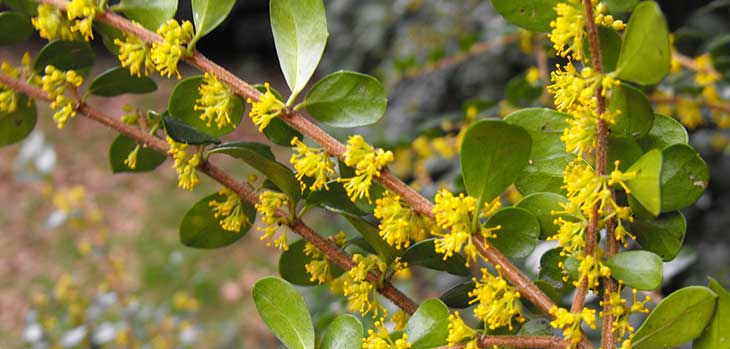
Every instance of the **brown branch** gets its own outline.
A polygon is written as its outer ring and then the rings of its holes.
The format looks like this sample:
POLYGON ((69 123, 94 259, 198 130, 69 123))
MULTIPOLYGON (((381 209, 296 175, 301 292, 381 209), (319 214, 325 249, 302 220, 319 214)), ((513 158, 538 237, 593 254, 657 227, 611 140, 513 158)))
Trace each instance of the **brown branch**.
MULTIPOLYGON (((478 346, 481 348, 488 348, 490 349, 495 346, 503 346, 515 348, 546 348, 562 349, 568 347, 570 342, 560 338, 549 336, 505 336, 483 335, 478 340, 478 346)), ((463 345, 445 346, 437 347, 432 349, 463 349, 467 347, 464 343, 463 345)))
MULTIPOLYGON (((166 155, 170 147, 164 140, 146 133, 139 129, 123 123, 107 115, 85 103, 80 103, 77 109, 79 113, 114 130, 131 138, 143 145, 166 155)), ((342 268, 348 270, 354 267, 354 263, 349 255, 334 243, 318 234, 298 218, 288 227, 305 239, 313 244, 325 254, 327 258, 342 268)), ((258 195, 248 186, 234 179, 218 167, 206 161, 199 166, 199 170, 218 182, 236 193, 244 200, 253 205, 258 204, 258 195)), ((10 87, 36 100, 50 101, 46 93, 39 88, 28 83, 15 79, 4 74, 0 74, 0 83, 10 87)), ((417 308, 417 304, 389 283, 385 283, 382 288, 378 289, 380 293, 406 312, 410 314, 414 313, 417 308)), ((380 279, 380 272, 370 272, 367 279, 377 286, 380 279)), ((290 216, 281 210, 278 214, 284 218, 290 216)))
MULTIPOLYGON (((302 113, 287 108, 279 117, 284 121, 304 134, 320 145, 327 153, 340 159, 344 159, 345 146, 321 129, 302 113)), ((253 87, 205 57, 196 50, 191 57, 183 58, 189 63, 200 70, 215 75, 238 95, 257 100, 261 94, 253 87)), ((385 169, 376 180, 388 189, 401 197, 416 212, 424 216, 433 218, 433 204, 419 193, 385 169)), ((158 35, 114 13, 108 11, 98 15, 95 19, 138 37, 149 44, 161 40, 158 35)), ((535 299, 542 298, 549 299, 543 292, 536 288, 525 288, 521 280, 528 279, 518 268, 506 268, 503 273, 510 281, 517 282, 516 286, 520 292, 535 299)), ((67 2, 61 0, 41 0, 39 1, 64 10, 67 2)), ((491 246, 491 253, 501 258, 493 258, 493 260, 508 260, 498 251, 491 246)))

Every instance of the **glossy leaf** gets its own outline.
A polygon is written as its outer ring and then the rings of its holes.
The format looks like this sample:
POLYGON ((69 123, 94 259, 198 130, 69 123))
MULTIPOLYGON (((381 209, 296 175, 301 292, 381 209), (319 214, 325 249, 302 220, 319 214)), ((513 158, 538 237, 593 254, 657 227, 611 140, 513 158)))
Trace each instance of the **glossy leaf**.
POLYGON ((559 1, 557 0, 532 0, 528 1, 506 0, 492 0, 492 4, 497 11, 511 23, 531 31, 546 32, 551 31, 550 22, 558 16, 553 9, 559 1))
MULTIPOLYGON (((611 72, 615 70, 620 52, 622 41, 621 36, 614 30, 607 27, 599 26, 598 28, 600 48, 603 70, 606 72, 611 72)), ((587 34, 584 38, 584 55, 590 62, 592 59, 592 55, 590 51, 590 45, 587 34)))
POLYGON ((0 45, 12 45, 26 40, 30 38, 34 32, 34 28, 32 25, 29 17, 21 13, 8 11, 0 13, 0 45))
POLYGON ((269 124, 263 131, 264 134, 272 143, 283 146, 291 146, 291 141, 295 136, 301 140, 303 137, 301 133, 285 123, 285 122, 278 118, 273 118, 269 124))
POLYGON ((654 115, 651 106, 647 97, 639 90, 626 84, 623 84, 614 88, 612 92, 608 107, 609 111, 613 113, 615 118, 615 123, 611 124, 610 128, 613 134, 626 137, 640 138, 648 133, 652 126, 654 115))
POLYGON ((412 343, 412 349, 423 349, 441 346, 447 343, 446 339, 448 334, 448 319, 449 313, 448 309, 444 303, 438 299, 431 299, 422 303, 406 324, 405 332, 408 336, 408 341, 412 343))
POLYGON ((517 258, 521 258, 525 257, 531 253, 535 246, 540 232, 540 226, 536 217, 531 213, 525 209, 513 207, 507 207, 498 211, 491 217, 485 223, 487 227, 493 227, 500 226, 501 228, 495 231, 496 237, 488 240, 492 245, 508 257, 517 258))
POLYGON ((643 154, 643 150, 634 139, 626 137, 614 137, 609 135, 608 140, 607 163, 612 170, 614 167, 615 161, 619 161, 619 168, 621 171, 625 171, 633 164, 640 159, 643 154))
POLYGON ((328 188, 310 192, 306 199, 307 206, 321 206, 324 208, 333 212, 341 213, 356 216, 365 216, 367 213, 362 210, 354 203, 348 197, 342 183, 335 180, 328 182, 328 188))
POLYGON ((125 34, 120 30, 114 27, 102 22, 96 21, 93 25, 93 29, 101 35, 102 41, 106 49, 115 56, 119 56, 119 46, 114 43, 115 39, 124 40, 125 34))
POLYGON ((237 0, 192 0, 193 18, 196 30, 196 37, 200 38, 206 35, 222 23, 231 11, 237 0))
POLYGON ((282 279, 271 277, 266 277, 256 282, 253 288, 253 299, 260 316, 280 341, 289 349, 314 349, 315 345, 314 329, 310 315, 303 297, 297 292, 295 288, 282 279))
POLYGON ((516 203, 515 207, 527 210, 537 218, 540 226, 540 230, 539 239, 544 240, 551 236, 555 235, 559 227, 553 223, 556 217, 553 212, 564 210, 560 203, 568 203, 567 198, 559 194, 548 192, 538 192, 526 196, 516 203))
POLYGON ((289 87, 293 95, 298 94, 306 85, 316 69, 324 51, 328 36, 326 13, 322 0, 271 0, 270 5, 270 19, 277 53, 282 71, 289 87))
POLYGON ((661 195, 660 176, 662 169, 662 152, 656 149, 646 153, 626 171, 631 172, 636 172, 636 177, 626 181, 626 185, 631 191, 630 196, 636 200, 654 216, 658 215, 661 210, 661 195))
POLYGON ((670 60, 671 54, 667 24, 659 6, 653 1, 642 1, 635 7, 624 33, 624 39, 617 65, 617 78, 633 82, 642 85, 653 85, 662 80, 670 72, 670 60))
POLYGON ((639 1, 640 0, 607 0, 606 3, 607 6, 611 12, 630 12, 639 1))
POLYGON ((717 295, 706 287, 698 286, 691 286, 677 290, 662 300, 649 315, 635 334, 632 340, 632 349, 641 349, 671 348, 687 342, 699 337, 711 318, 715 310, 717 295))
POLYGON ((688 206, 695 202, 702 194, 708 185, 709 177, 709 171, 705 162, 691 146, 684 144, 677 144, 666 148, 663 152, 663 162, 661 174, 661 208, 663 212, 672 211, 688 206))
POLYGON ((109 152, 110 165, 113 173, 132 172, 146 172, 154 170, 162 164, 165 160, 167 156, 147 147, 141 147, 137 154, 136 168, 132 169, 124 163, 128 156, 138 144, 132 139, 124 135, 120 135, 115 138, 110 147, 109 152))
POLYGON ((717 305, 713 316, 709 324, 705 329, 703 333, 693 344, 693 349, 714 349, 726 347, 730 341, 730 332, 727 330, 730 329, 730 293, 715 279, 709 277, 709 288, 717 294, 717 305))
POLYGON ((562 255, 561 256, 562 248, 560 247, 556 247, 545 252, 540 259, 540 264, 539 279, 545 281, 555 288, 563 290, 572 289, 573 287, 572 283, 563 281, 563 277, 565 276, 564 271, 560 266, 561 263, 566 263, 567 257, 562 255))
POLYGON ((87 42, 81 41, 52 41, 43 47, 39 53, 33 65, 35 71, 40 74, 43 74, 46 66, 51 65, 58 69, 65 71, 70 70, 75 70, 82 74, 89 69, 93 65, 95 54, 87 42))
POLYGON ((168 104, 168 110, 171 116, 178 118, 198 130, 211 136, 218 137, 232 132, 240 122, 245 111, 245 106, 242 99, 236 96, 229 114, 232 124, 219 128, 213 122, 209 127, 206 121, 202 120, 200 116, 202 112, 195 110, 196 99, 200 98, 199 92, 199 88, 203 81, 203 76, 194 76, 181 80, 175 87, 171 93, 168 104))
POLYGON ((461 309, 469 307, 470 298, 467 294, 474 289, 476 285, 474 281, 466 281, 459 284, 450 289, 440 296, 439 299, 447 305, 448 307, 461 309))
POLYGON ((339 316, 332 321, 327 330, 320 346, 320 349, 361 349, 364 330, 360 321, 354 316, 350 314, 345 314, 339 316))
MULTIPOLYGON (((303 252, 307 241, 302 239, 288 245, 288 250, 282 252, 279 259, 278 270, 281 277, 292 284, 302 286, 314 286, 319 284, 315 281, 311 281, 309 273, 304 266, 313 260, 303 252)), ((344 271, 330 262, 331 271, 334 277, 341 275, 344 271)))
POLYGON ((640 139, 639 142, 643 149, 647 151, 654 148, 663 149, 671 145, 678 144, 688 144, 688 135, 684 126, 674 118, 660 114, 655 114, 652 126, 647 135, 640 139))
POLYGON ((476 197, 481 202, 490 201, 503 192, 514 180, 528 163, 531 143, 529 134, 521 127, 512 125, 500 120, 483 120, 475 123, 468 128, 462 141, 460 155, 461 168, 467 192, 470 196, 476 197))
POLYGON ((550 321, 544 318, 535 318, 526 322, 522 325, 516 335, 529 336, 549 336, 553 335, 552 328, 550 324, 550 321))
POLYGON ((262 144, 256 143, 236 142, 222 144, 211 149, 207 154, 214 154, 223 153, 243 161, 263 174, 269 179, 296 204, 301 195, 301 188, 293 173, 289 168, 274 160, 268 147, 262 144))
POLYGON ((524 195, 539 192, 545 192, 564 193, 564 190, 561 188, 563 184, 563 175, 565 167, 576 158, 575 154, 564 153, 551 159, 535 160, 528 164, 517 179, 515 185, 520 192, 524 195))
POLYGON ((661 286, 663 276, 662 259, 652 252, 636 250, 638 251, 628 251, 620 252, 608 259, 607 264, 611 269, 611 273, 614 278, 622 281, 628 286, 642 290, 655 290, 661 286))
POLYGON ((521 127, 528 133, 532 141, 530 151, 530 160, 534 162, 540 160, 549 159, 565 154, 565 145, 560 139, 564 129, 569 126, 566 121, 570 116, 567 114, 550 109, 544 108, 526 108, 507 115, 504 119, 507 123, 521 127))
POLYGON ((225 230, 220 226, 219 218, 214 218, 214 213, 209 204, 212 200, 220 202, 224 202, 226 198, 222 195, 215 193, 204 198, 197 202, 185 215, 180 225, 180 240, 183 245, 190 247, 204 249, 211 249, 227 246, 235 242, 245 235, 250 229, 256 217, 256 210, 253 205, 246 202, 242 202, 244 214, 249 222, 242 224, 239 232, 234 232, 225 230))
POLYGON ((350 222, 376 252, 386 264, 390 264, 399 253, 396 249, 388 244, 379 234, 378 227, 361 218, 345 215, 344 217, 350 222))
POLYGON ((20 12, 28 16, 37 16, 37 11, 38 3, 33 0, 4 0, 3 3, 8 7, 12 9, 20 12))
POLYGON ((466 261, 462 255, 455 254, 444 261, 444 255, 435 251, 435 239, 428 239, 416 243, 412 245, 405 251, 401 257, 401 262, 407 262, 409 266, 421 266, 436 270, 445 271, 453 275, 466 276, 470 275, 469 269, 465 267, 466 261))
POLYGON ((162 117, 167 135, 176 142, 193 145, 214 144, 218 144, 222 142, 219 139, 208 135, 199 131, 190 125, 179 119, 164 115, 162 117))
POLYGON ((123 13, 131 19, 139 23, 146 28, 152 31, 156 31, 159 27, 173 17, 177 11, 178 4, 178 0, 121 0, 119 4, 113 7, 114 11, 119 11, 123 13))
POLYGON ((91 83, 88 88, 88 93, 99 96, 108 97, 116 96, 128 93, 133 94, 140 94, 149 93, 157 90, 157 85, 153 80, 146 76, 139 77, 130 74, 127 69, 120 67, 116 67, 108 70, 96 77, 91 83))
POLYGON ((671 261, 679 254, 686 232, 687 227, 685 219, 681 212, 677 211, 662 214, 655 219, 645 219, 637 217, 631 225, 630 231, 635 235, 638 242, 643 249, 653 252, 660 256, 664 262, 671 261))
POLYGON ((28 103, 27 97, 21 96, 18 101, 16 110, 12 113, 4 112, 0 112, 0 147, 16 143, 26 138, 33 130, 37 122, 37 115, 35 103, 28 103))
POLYGON ((336 127, 355 127, 369 125, 378 121, 385 114, 387 99, 383 85, 375 78, 369 75, 348 71, 339 71, 326 76, 315 84, 307 94, 302 104, 310 115, 324 124, 336 127))

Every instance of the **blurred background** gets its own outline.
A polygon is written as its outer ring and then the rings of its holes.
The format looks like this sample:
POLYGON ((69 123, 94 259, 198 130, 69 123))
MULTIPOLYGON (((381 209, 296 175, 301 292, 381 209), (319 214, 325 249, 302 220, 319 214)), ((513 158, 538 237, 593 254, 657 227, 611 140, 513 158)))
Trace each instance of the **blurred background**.
MULTIPOLYGON (((108 148, 115 133, 78 117, 60 132, 54 128, 47 105, 39 103, 39 124, 29 139, 0 151, 0 348, 77 348, 88 335, 95 347, 144 348, 273 348, 278 344, 256 314, 249 292, 256 278, 277 274, 278 250, 264 247, 256 230, 225 250, 200 251, 185 247, 178 242, 177 227, 187 209, 201 197, 219 189, 206 177, 193 193, 177 189, 174 172, 167 163, 151 174, 112 174, 108 164, 108 148), (41 328, 55 329, 55 346, 41 340, 41 328), (64 328, 67 317, 83 318, 87 326, 64 328)), ((398 161, 394 169, 430 197, 443 183, 458 183, 458 160, 454 152, 454 126, 466 118, 504 115, 514 108, 540 105, 541 88, 523 84, 525 70, 537 65, 536 56, 545 48, 532 44, 539 41, 505 22, 486 0, 325 0, 330 38, 317 77, 342 69, 372 73, 384 83, 390 98, 387 114, 375 127, 361 130, 330 130, 343 141, 350 133, 360 133, 377 145, 396 150, 398 161), (429 138, 432 149, 410 149, 408 145, 422 141, 429 138)), ((711 167, 710 187, 694 206, 684 210, 689 225, 682 254, 666 266, 662 295, 687 284, 704 284, 709 275, 730 286, 730 175, 730 159, 726 140, 729 133, 708 120, 690 131, 690 140, 711 167)), ((199 43, 199 50, 251 84, 269 81, 281 91, 287 90, 279 70, 268 18, 268 0, 239 0, 226 22, 199 43)), ((693 57, 705 52, 712 43, 730 32, 730 1, 660 1, 680 52, 693 57)), ((162 111, 175 81, 156 78, 159 92, 141 97, 91 98, 90 103, 116 116, 126 104, 162 111)), ((412 277, 398 282, 415 299, 439 296, 457 280, 451 277, 435 278, 432 272, 415 269, 412 277)), ((312 313, 320 313, 320 323, 345 310, 342 299, 331 296, 326 286, 304 289, 312 313)), ((351 228, 341 219, 319 212, 307 215, 306 220, 327 235, 351 228)), ((17 63, 26 50, 33 55, 46 43, 37 37, 29 44, 0 47, 1 60, 17 63)), ((97 61, 92 76, 119 63, 97 40, 97 61)), ((245 118, 238 130, 225 138, 266 141, 245 118)), ((249 170, 243 165, 223 162, 223 166, 244 179, 249 170)), ((192 19, 189 1, 181 0, 178 18, 192 19)), ((286 149, 274 146, 280 161, 287 160, 286 149)), ((536 271, 535 258, 523 261, 527 270, 536 271)), ((181 70, 184 76, 198 74, 188 68, 181 70)), ((719 90, 728 99, 727 88, 719 90)))

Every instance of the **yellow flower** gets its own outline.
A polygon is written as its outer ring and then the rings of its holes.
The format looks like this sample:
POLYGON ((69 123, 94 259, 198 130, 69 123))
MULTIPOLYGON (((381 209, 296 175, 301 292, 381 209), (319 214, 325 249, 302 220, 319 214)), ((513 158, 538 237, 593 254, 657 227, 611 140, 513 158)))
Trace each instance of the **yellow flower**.
MULTIPOLYGON (((311 261, 305 265, 305 269, 310 275, 310 281, 316 281, 321 284, 327 283, 333 280, 330 264, 325 255, 313 244, 309 242, 305 242, 304 253, 311 258, 311 261)), ((347 242, 345 233, 341 231, 336 234, 336 235, 328 237, 329 240, 334 242, 338 247, 344 246, 347 242)))
POLYGON ((525 80, 529 83, 534 86, 540 83, 540 75, 539 70, 537 67, 531 66, 531 68, 530 66, 525 74, 525 80))
POLYGON ((404 349, 411 348, 412 343, 408 342, 408 334, 403 333, 399 339, 393 340, 384 325, 384 318, 381 317, 379 320, 374 323, 375 330, 372 329, 368 330, 368 336, 363 339, 362 349, 404 349))
POLYGON ((392 315, 390 320, 394 323, 394 330, 396 331, 400 331, 404 330, 410 317, 407 313, 402 310, 398 310, 392 315))
POLYGON ((417 242, 426 238, 430 230, 430 221, 426 218, 417 215, 401 201, 399 196, 387 190, 383 197, 376 200, 376 206, 374 210, 374 216, 380 220, 379 229, 379 233, 389 245, 393 246, 397 249, 408 248, 413 240, 417 242))
POLYGON ((553 43, 553 47, 558 55, 564 57, 570 55, 577 60, 582 60, 584 51, 583 44, 583 39, 585 35, 585 16, 584 9, 580 1, 576 0, 567 0, 556 5, 555 10, 557 17, 550 24, 552 29, 548 36, 553 43))
POLYGON ((45 67, 44 74, 41 80, 41 87, 52 101, 50 107, 56 111, 53 116, 53 119, 56 123, 59 129, 64 127, 68 119, 75 116, 77 103, 74 99, 69 98, 64 95, 65 90, 69 87, 76 90, 83 82, 83 78, 74 71, 71 70, 64 72, 50 65, 45 67))
POLYGON ((138 153, 140 149, 140 145, 136 145, 134 149, 129 153, 128 157, 124 160, 124 164, 129 168, 131 169, 135 169, 137 164, 137 159, 138 153))
POLYGON ((194 31, 192 23, 188 21, 183 21, 182 25, 174 19, 170 19, 158 28, 157 33, 162 37, 163 41, 153 43, 151 50, 151 58, 155 65, 156 70, 160 72, 161 76, 171 77, 175 73, 180 80, 181 76, 177 67, 180 59, 186 51, 186 46, 192 39, 194 35, 194 31))
POLYGON ((595 309, 585 308, 585 307, 578 313, 572 313, 564 308, 553 307, 550 312, 555 318, 550 324, 555 328, 559 328, 563 330, 563 335, 565 339, 570 341, 570 346, 566 348, 576 348, 583 338, 583 334, 581 328, 581 324, 584 322, 592 328, 596 328, 595 319, 596 321, 595 309))
POLYGON ((586 232, 588 222, 584 219, 582 215, 578 215, 581 219, 576 221, 563 218, 564 217, 558 217, 553 221, 559 228, 555 235, 548 238, 548 240, 557 240, 560 246, 563 248, 562 253, 563 255, 583 251, 585 247, 585 230, 586 232))
POLYGON ((71 28, 72 24, 57 8, 47 4, 39 4, 37 9, 38 15, 31 19, 33 25, 38 31, 40 36, 48 40, 65 40, 70 41, 75 39, 76 37, 71 28))
POLYGON ((474 278, 472 279, 476 284, 475 289, 468 294, 471 299, 470 304, 475 303, 479 303, 474 310, 475 316, 488 324, 490 329, 495 329, 500 327, 507 326, 512 330, 512 322, 516 318, 518 322, 523 322, 522 311, 520 300, 520 293, 510 286, 502 276, 499 265, 497 265, 498 276, 494 276, 485 268, 481 268, 482 276, 481 282, 474 278))
MULTIPOLYGON (((17 110, 17 107, 20 96, 13 88, 0 84, 0 112, 6 112, 11 113, 17 110)), ((2 72, 10 77, 17 79, 20 77, 20 71, 8 63, 4 62, 0 65, 0 69, 2 72)))
POLYGON ((677 97, 678 101, 676 114, 680 122, 688 128, 693 129, 700 125, 704 123, 701 112, 699 104, 697 101, 687 98, 681 97, 677 97))
POLYGON ((86 41, 93 38, 93 32, 92 30, 93 20, 97 13, 98 4, 91 0, 71 0, 67 5, 67 18, 74 23, 71 27, 71 31, 79 31, 86 41))
POLYGON ((152 59, 150 46, 137 37, 128 35, 123 41, 118 38, 114 39, 114 44, 119 47, 119 54, 118 58, 122 67, 129 69, 130 73, 138 77, 144 75, 146 76, 155 70, 155 64, 152 59))
POLYGON ((290 159, 290 163, 293 164, 296 171, 296 177, 299 181, 303 192, 307 185, 302 180, 304 176, 314 178, 314 182, 310 186, 310 191, 317 191, 323 188, 330 189, 327 185, 327 181, 335 176, 334 163, 331 159, 328 154, 321 149, 308 146, 296 137, 291 140, 291 144, 294 148, 294 152, 290 159))
POLYGON ((188 190, 192 190, 199 181, 199 178, 197 174, 197 167, 200 163, 200 158, 199 154, 195 154, 191 155, 186 152, 187 144, 177 143, 169 137, 167 137, 167 141, 170 146, 168 153, 173 156, 174 162, 173 168, 176 170, 178 177, 178 186, 183 189, 188 190))
MULTIPOLYGON (((611 272, 610 268, 604 265, 599 258, 589 255, 578 256, 580 263, 578 268, 579 278, 581 280, 585 279, 587 283, 588 288, 593 289, 597 289, 601 278, 607 278, 611 276, 611 272)), ((577 280, 573 285, 578 286, 579 282, 577 280)))
MULTIPOLYGON (((630 344, 630 338, 632 337, 635 330, 628 319, 632 314, 639 313, 649 313, 649 309, 645 305, 651 299, 647 297, 642 301, 637 301, 637 290, 633 288, 633 301, 631 307, 627 306, 626 301, 621 295, 622 284, 620 283, 616 292, 611 293, 609 297, 609 313, 613 318, 613 326, 612 331, 613 333, 618 332, 620 339, 628 336, 629 346, 630 344)), ((604 312, 600 312, 600 316, 605 318, 604 312)), ((601 305, 603 306, 605 302, 601 301, 601 305)))
POLYGON ((353 260, 357 265, 348 271, 348 280, 344 282, 344 294, 348 299, 348 307, 351 312, 359 311, 363 316, 372 311, 374 319, 380 313, 386 314, 386 310, 379 302, 377 298, 377 289, 371 282, 366 279, 368 274, 372 270, 385 271, 387 267, 376 255, 370 255, 365 257, 360 254, 353 254, 353 260))
POLYGON ((280 115, 285 106, 271 91, 270 85, 267 81, 264 85, 266 92, 260 95, 257 101, 253 100, 252 98, 248 98, 247 101, 251 106, 251 110, 249 116, 257 127, 258 125, 258 131, 261 132, 268 126, 272 119, 280 115))
MULTIPOLYGON (((255 206, 260 215, 262 220, 267 225, 263 230, 260 226, 258 229, 264 231, 264 235, 259 240, 267 240, 267 246, 271 246, 271 241, 280 227, 287 224, 287 218, 279 215, 277 211, 283 207, 289 207, 289 202, 288 197, 284 194, 271 191, 264 191, 259 196, 259 202, 255 206)), ((287 235, 284 229, 279 237, 274 242, 274 246, 284 251, 288 251, 287 235)))
POLYGON ((226 217, 219 221, 220 226, 226 231, 239 232, 242 226, 251 223, 245 214, 242 199, 234 192, 227 188, 223 188, 217 193, 225 198, 225 201, 221 202, 212 199, 209 203, 209 207, 211 207, 215 218, 219 218, 226 217))
POLYGON ((204 111, 200 116, 201 120, 206 121, 209 128, 214 120, 219 129, 231 124, 230 114, 233 108, 236 96, 229 88, 220 82, 216 76, 205 72, 203 82, 199 88, 199 96, 194 107, 195 111, 204 111))
POLYGON ((470 343, 476 341, 475 337, 476 331, 464 323, 458 311, 456 311, 448 316, 448 336, 447 338, 448 346, 455 346, 459 344, 465 340, 469 340, 470 343))
POLYGON ((620 20, 615 19, 612 15, 607 15, 608 7, 604 3, 600 2, 596 3, 598 1, 593 1, 595 8, 594 6, 595 23, 602 26, 611 28, 617 31, 625 29, 625 24, 620 20))
POLYGON ((695 77, 695 81, 698 85, 703 86, 710 85, 720 80, 720 75, 714 68, 712 63, 712 59, 710 55, 706 53, 702 55, 695 58, 696 72, 695 77))
POLYGON ((370 201, 370 188, 373 177, 379 177, 383 168, 395 158, 391 151, 385 151, 381 148, 376 149, 364 141, 363 137, 359 135, 349 137, 345 155, 345 165, 355 168, 355 177, 349 178, 340 178, 339 181, 343 182, 348 195, 352 201, 365 197, 370 201))

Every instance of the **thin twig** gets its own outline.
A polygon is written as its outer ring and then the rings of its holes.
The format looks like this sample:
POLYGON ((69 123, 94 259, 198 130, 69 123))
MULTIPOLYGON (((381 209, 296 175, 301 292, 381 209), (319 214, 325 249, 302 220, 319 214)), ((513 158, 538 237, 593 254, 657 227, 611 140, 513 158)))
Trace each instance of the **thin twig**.
MULTIPOLYGON (((114 130, 131 138, 143 145, 163 154, 167 154, 169 146, 165 141, 152 135, 146 133, 139 129, 123 123, 107 115, 85 103, 81 103, 77 109, 79 113, 114 130)), ((334 243, 318 234, 298 218, 289 226, 292 230, 317 247, 333 262, 347 271, 355 266, 351 257, 334 243)), ((218 182, 236 193, 244 200, 253 205, 258 204, 258 195, 246 185, 230 176, 218 167, 206 161, 199 166, 199 170, 218 182)), ((0 74, 0 83, 10 87, 36 100, 50 101, 45 92, 39 88, 28 83, 15 79, 4 74, 0 74)), ((378 291, 400 308, 411 315, 417 308, 417 304, 389 283, 385 283, 378 291)), ((367 279, 377 286, 380 279, 380 273, 374 271, 369 273, 367 279)), ((287 212, 281 211, 277 213, 283 217, 288 217, 287 212)))
MULTIPOLYGON (((541 348, 562 349, 568 347, 570 343, 563 339, 551 336, 505 336, 483 335, 478 340, 478 346, 481 348, 491 348, 495 346, 502 346, 516 348, 541 348)), ((453 346, 444 346, 433 348, 434 349, 462 349, 466 348, 466 345, 455 345, 453 346)))

